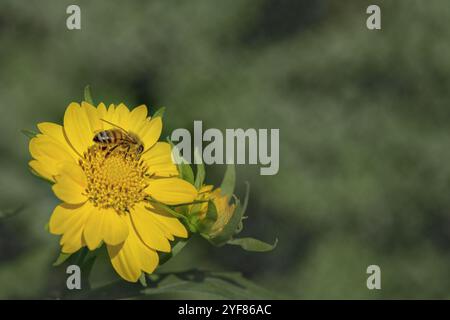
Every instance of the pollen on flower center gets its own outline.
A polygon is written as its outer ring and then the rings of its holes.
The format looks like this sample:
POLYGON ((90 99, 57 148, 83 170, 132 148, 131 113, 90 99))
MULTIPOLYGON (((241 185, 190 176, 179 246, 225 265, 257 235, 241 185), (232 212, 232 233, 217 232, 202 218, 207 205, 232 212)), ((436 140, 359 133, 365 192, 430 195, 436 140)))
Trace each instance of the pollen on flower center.
POLYGON ((102 147, 98 145, 93 145, 84 155, 83 160, 80 160, 80 164, 86 175, 88 184, 86 190, 86 194, 90 201, 96 206, 103 208, 112 208, 119 212, 127 212, 136 203, 144 200, 145 194, 144 190, 147 185, 145 176, 148 168, 139 157, 132 153, 128 153, 117 148, 113 151, 109 148, 102 147))

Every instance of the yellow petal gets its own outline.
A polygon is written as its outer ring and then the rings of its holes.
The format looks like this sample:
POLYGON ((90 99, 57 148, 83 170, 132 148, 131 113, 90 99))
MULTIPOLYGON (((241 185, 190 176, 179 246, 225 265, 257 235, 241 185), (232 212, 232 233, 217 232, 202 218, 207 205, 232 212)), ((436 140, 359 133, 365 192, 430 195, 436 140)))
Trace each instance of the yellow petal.
POLYGON ((63 234, 66 230, 68 226, 69 228, 72 224, 71 218, 79 217, 79 215, 75 214, 76 210, 80 208, 85 204, 79 205, 71 205, 63 203, 57 206, 54 210, 49 222, 49 229, 50 233, 58 235, 63 234))
POLYGON ((159 258, 157 252, 147 247, 138 237, 129 217, 127 215, 125 218, 129 227, 129 235, 123 244, 115 246, 106 245, 113 266, 117 273, 124 279, 131 282, 136 282, 139 278, 142 272, 152 273, 159 263, 159 258))
POLYGON ((29 144, 31 156, 36 159, 40 157, 44 157, 53 159, 58 162, 65 161, 69 161, 74 160, 67 151, 62 148, 56 141, 51 138, 43 135, 39 135, 30 140, 30 146, 29 144))
POLYGON ((153 179, 149 181, 146 191, 149 195, 158 201, 166 204, 173 205, 193 202, 197 195, 197 191, 194 186, 187 182, 181 179, 177 178, 164 178, 162 179, 153 179))
POLYGON ((162 210, 157 210, 154 208, 149 210, 153 211, 152 212, 153 218, 154 218, 160 223, 160 227, 166 231, 167 232, 173 235, 178 237, 187 238, 188 234, 187 230, 184 226, 178 219, 171 215, 165 212, 160 211, 162 210))
POLYGON ((92 212, 86 224, 84 231, 84 238, 90 250, 93 250, 99 247, 101 240, 110 245, 117 245, 125 241, 129 233, 128 226, 122 217, 118 215, 114 209, 99 209, 94 212, 92 212))
POLYGON ((42 132, 41 133, 50 137, 63 144, 67 144, 67 142, 64 136, 63 126, 54 123, 48 122, 42 122, 37 125, 38 129, 42 132))
POLYGON ((71 162, 75 163, 76 160, 69 151, 68 148, 64 148, 61 144, 50 137, 45 135, 39 135, 30 140, 29 149, 31 154, 34 159, 39 160, 44 164, 49 165, 49 171, 55 175, 58 171, 55 165, 58 166, 64 162, 71 162))
POLYGON ((166 252, 170 252, 171 249, 170 244, 163 232, 158 225, 158 221, 156 221, 151 212, 146 209, 144 205, 137 205, 131 213, 132 221, 135 229, 145 244, 151 248, 156 250, 166 252))
POLYGON ((119 127, 125 129, 127 132, 129 129, 129 116, 130 112, 128 108, 122 103, 118 105, 115 111, 118 115, 118 122, 116 123, 119 127))
POLYGON ((104 116, 104 120, 108 121, 103 123, 104 130, 108 130, 113 128, 117 128, 115 126, 119 125, 120 120, 119 118, 119 114, 120 113, 116 112, 116 107, 112 104, 110 104, 105 115, 104 116), (115 125, 111 125, 111 123, 113 124, 115 125))
POLYGON ((199 193, 200 193, 204 194, 203 193, 207 194, 207 193, 211 192, 214 186, 212 185, 202 185, 202 186, 199 191, 199 193))
POLYGON ((175 240, 174 239, 174 236, 162 222, 157 219, 154 215, 155 212, 158 212, 159 209, 157 209, 152 205, 148 203, 147 203, 145 207, 146 207, 147 211, 151 213, 154 222, 163 233, 166 238, 171 241, 175 240))
POLYGON ((71 229, 72 225, 79 219, 84 219, 94 208, 90 202, 85 202, 87 203, 75 205, 67 204, 63 203, 58 205, 54 210, 50 219, 49 224, 49 231, 53 234, 60 235, 71 229))
POLYGON ((56 178, 56 183, 52 187, 55 194, 59 199, 67 203, 74 204, 78 204, 86 201, 87 199, 86 195, 83 194, 87 186, 87 180, 85 174, 81 168, 77 165, 73 163, 65 163, 63 167, 61 168, 60 173, 56 178))
POLYGON ((64 117, 64 131, 71 145, 78 153, 80 155, 87 151, 88 147, 93 144, 93 139, 94 133, 91 128, 88 116, 86 113, 85 109, 81 108, 78 103, 71 103, 66 110, 64 117))
POLYGON ((87 102, 83 101, 81 105, 82 109, 84 109, 88 117, 88 118, 90 125, 91 131, 94 133, 99 131, 103 129, 103 124, 101 120, 100 119, 98 110, 93 106, 87 102))
POLYGON ((37 124, 38 128, 42 133, 44 135, 49 137, 59 143, 61 147, 65 149, 74 159, 78 159, 79 157, 78 155, 69 143, 65 135, 64 130, 62 126, 54 123, 46 122, 45 122, 37 124))
POLYGON ((170 144, 165 142, 158 142, 146 152, 142 154, 142 159, 148 164, 151 174, 155 174, 156 177, 171 177, 178 176, 178 171, 176 165, 172 162, 171 148, 170 144))
POLYGON ((146 273, 150 274, 155 270, 158 265, 159 261, 159 257, 156 251, 146 247, 138 238, 140 250, 138 251, 139 255, 139 259, 141 264, 142 271, 146 272, 146 273))
POLYGON ((147 107, 144 105, 140 105, 132 110, 129 117, 129 130, 137 133, 140 127, 146 119, 147 115, 147 107))
POLYGON ((104 103, 100 103, 97 108, 97 113, 101 123, 101 130, 103 130, 105 126, 105 122, 101 120, 106 118, 107 111, 106 107, 104 103))
POLYGON ((161 134, 162 128, 162 122, 161 117, 157 117, 150 120, 151 121, 146 120, 144 121, 144 125, 140 128, 138 132, 136 132, 142 141, 144 145, 145 150, 147 150, 151 148, 158 140, 161 134))
POLYGON ((48 165, 45 164, 37 160, 33 160, 29 162, 29 164, 30 168, 37 174, 42 177, 52 182, 55 182, 53 172, 50 171, 48 165))
POLYGON ((58 182, 51 187, 57 197, 61 200, 67 203, 73 204, 77 204, 85 202, 87 200, 86 196, 82 195, 82 190, 78 185, 74 185, 66 178, 61 178, 58 182))
MULTIPOLYGON (((60 176, 63 177, 63 176, 68 177, 73 181, 83 188, 83 189, 87 187, 87 179, 85 174, 81 167, 78 164, 67 162, 65 163, 64 163, 60 171, 60 176)), ((56 180, 58 181, 59 175, 56 180)))
POLYGON ((66 204, 61 204, 56 207, 50 219, 49 226, 49 231, 53 234, 63 234, 60 242, 62 246, 62 251, 66 253, 72 253, 78 251, 81 247, 85 245, 82 234, 86 221, 91 212, 96 209, 88 201, 84 204, 75 206, 66 204))

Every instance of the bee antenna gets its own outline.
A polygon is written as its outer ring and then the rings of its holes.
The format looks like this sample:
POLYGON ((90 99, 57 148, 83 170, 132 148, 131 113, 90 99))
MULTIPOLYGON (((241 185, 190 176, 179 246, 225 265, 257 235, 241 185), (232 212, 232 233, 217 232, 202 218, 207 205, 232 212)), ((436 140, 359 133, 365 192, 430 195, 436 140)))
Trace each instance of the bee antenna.
POLYGON ((127 130, 126 130, 118 125, 115 124, 109 121, 104 119, 99 119, 102 121, 111 125, 120 129, 124 132, 127 133, 127 130))

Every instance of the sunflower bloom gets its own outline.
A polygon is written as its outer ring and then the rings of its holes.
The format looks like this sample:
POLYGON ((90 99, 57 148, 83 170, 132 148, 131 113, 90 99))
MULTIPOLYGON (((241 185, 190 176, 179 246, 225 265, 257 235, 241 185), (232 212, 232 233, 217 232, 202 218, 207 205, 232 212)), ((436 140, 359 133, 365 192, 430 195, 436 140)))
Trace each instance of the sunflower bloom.
POLYGON ((102 103, 95 107, 85 101, 80 104, 72 102, 65 111, 63 126, 46 122, 38 124, 40 133, 30 141, 29 149, 33 159, 28 164, 34 172, 53 183, 52 188, 55 194, 62 202, 54 210, 49 223, 49 232, 60 236, 61 251, 65 253, 73 253, 86 246, 92 251, 105 243, 112 264, 117 273, 127 281, 136 282, 143 272, 152 273, 159 263, 157 251, 170 252, 171 248, 170 242, 176 237, 188 237, 187 231, 181 222, 174 217, 153 207, 148 200, 152 199, 168 205, 174 205, 192 202, 198 196, 194 186, 179 178, 177 169, 172 161, 170 144, 158 141, 163 127, 161 117, 147 118, 147 108, 143 105, 135 108, 131 111, 123 104, 106 106, 102 103), (119 145, 115 147, 102 145, 92 140, 97 133, 118 127, 137 136, 144 148, 138 153, 119 145))

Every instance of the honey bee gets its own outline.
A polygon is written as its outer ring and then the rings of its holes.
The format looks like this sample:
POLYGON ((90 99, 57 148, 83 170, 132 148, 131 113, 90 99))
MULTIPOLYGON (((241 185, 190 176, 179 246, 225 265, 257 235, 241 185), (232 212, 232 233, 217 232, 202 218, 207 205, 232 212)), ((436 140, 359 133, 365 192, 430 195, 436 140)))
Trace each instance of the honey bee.
POLYGON ((112 152, 118 148, 124 150, 127 155, 131 152, 130 151, 134 152, 137 157, 144 151, 144 146, 142 142, 137 135, 124 129, 117 125, 103 119, 100 119, 103 121, 115 127, 115 128, 104 130, 98 131, 94 136, 93 141, 101 146, 106 147, 110 147, 106 155, 107 158, 112 152))

